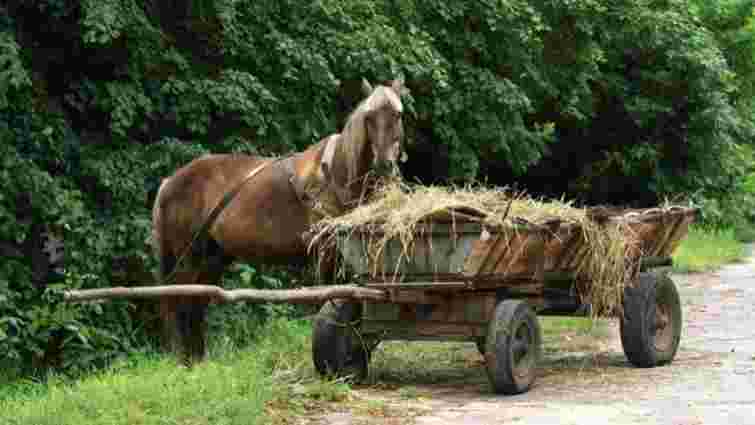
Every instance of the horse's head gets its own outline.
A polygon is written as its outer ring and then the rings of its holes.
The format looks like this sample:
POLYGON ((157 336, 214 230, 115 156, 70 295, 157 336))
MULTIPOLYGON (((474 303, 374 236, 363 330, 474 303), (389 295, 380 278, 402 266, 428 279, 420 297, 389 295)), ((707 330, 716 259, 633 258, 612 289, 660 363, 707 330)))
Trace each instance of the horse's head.
POLYGON ((403 107, 400 97, 405 90, 402 80, 391 81, 390 85, 379 85, 374 88, 364 79, 361 87, 366 96, 349 118, 342 134, 345 149, 349 152, 349 165, 348 180, 355 183, 370 169, 378 175, 398 175, 397 161, 406 158, 402 148, 403 134, 402 114, 403 107))
POLYGON ((402 148, 403 132, 403 125, 402 121, 403 107, 400 97, 404 89, 402 80, 393 80, 389 86, 380 85, 373 89, 368 81, 363 80, 362 89, 367 98, 364 103, 365 109, 364 119, 366 135, 372 155, 372 168, 382 174, 396 174, 398 170, 397 161, 405 159, 405 153, 402 148))

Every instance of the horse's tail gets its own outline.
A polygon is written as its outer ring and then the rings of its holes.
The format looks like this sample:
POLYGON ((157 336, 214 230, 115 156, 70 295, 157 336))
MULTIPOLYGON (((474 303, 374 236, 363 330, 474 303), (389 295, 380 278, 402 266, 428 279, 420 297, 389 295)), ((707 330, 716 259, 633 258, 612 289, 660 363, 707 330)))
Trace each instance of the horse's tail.
POLYGON ((169 178, 165 178, 162 182, 158 190, 154 203, 152 213, 152 219, 153 223, 152 230, 152 245, 154 254, 159 261, 158 282, 162 285, 170 284, 170 278, 173 273, 176 266, 177 259, 176 255, 172 253, 166 238, 167 234, 165 229, 166 221, 164 217, 166 210, 161 206, 164 189, 169 182, 169 178))
MULTIPOLYGON (((175 197, 175 177, 163 180, 157 194, 153 208, 153 248, 160 264, 159 273, 160 285, 203 283, 197 280, 205 270, 194 264, 193 252, 180 252, 186 249, 181 238, 176 239, 177 234, 185 234, 185 228, 190 228, 192 224, 181 221, 187 218, 180 199, 175 197), (177 268, 183 275, 177 277, 177 268)), ((206 351, 206 313, 209 300, 190 296, 178 296, 174 297, 163 297, 160 301, 160 314, 163 324, 162 346, 164 350, 178 354, 187 362, 203 359, 206 351)))
MULTIPOLYGON (((158 285, 167 285, 175 282, 174 274, 177 263, 177 256, 172 251, 169 241, 169 233, 167 227, 169 221, 167 216, 168 210, 164 204, 165 189, 171 178, 167 178, 162 181, 154 201, 152 213, 152 246, 154 254, 159 262, 158 276, 158 285)), ((180 351, 180 345, 179 336, 176 331, 178 303, 176 298, 160 298, 159 316, 162 322, 161 344, 165 351, 176 353, 180 351)))

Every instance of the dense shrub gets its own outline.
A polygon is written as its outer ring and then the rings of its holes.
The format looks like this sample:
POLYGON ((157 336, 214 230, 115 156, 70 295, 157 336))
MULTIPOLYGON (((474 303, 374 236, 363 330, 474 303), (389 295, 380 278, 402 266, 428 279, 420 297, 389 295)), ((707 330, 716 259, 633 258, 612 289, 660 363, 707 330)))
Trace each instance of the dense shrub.
MULTIPOLYGON (((407 97, 407 137, 411 144, 405 176, 427 182, 483 180, 496 184, 517 184, 535 194, 572 197, 588 203, 653 204, 667 197, 690 200, 704 207, 704 220, 713 225, 729 225, 753 218, 752 152, 746 147, 752 140, 753 49, 752 2, 692 0, 551 1, 505 0, 448 1, 286 0, 181 0, 169 2, 122 0, 9 0, 0 7, 0 214, 0 357, 17 366, 83 367, 146 344, 153 319, 148 308, 130 302, 76 306, 58 303, 58 289, 108 286, 119 280, 145 281, 154 265, 148 246, 150 205, 161 178, 201 153, 235 151, 274 155, 300 149, 337 130, 359 98, 360 78, 380 81, 403 75, 412 94, 407 97), (48 232, 65 239, 65 268, 57 275, 44 260, 41 235, 48 232)), ((287 286, 289 277, 243 268, 231 273, 231 285, 287 286)), ((265 315, 261 306, 220 309, 213 321, 242 323, 248 315, 265 315)))

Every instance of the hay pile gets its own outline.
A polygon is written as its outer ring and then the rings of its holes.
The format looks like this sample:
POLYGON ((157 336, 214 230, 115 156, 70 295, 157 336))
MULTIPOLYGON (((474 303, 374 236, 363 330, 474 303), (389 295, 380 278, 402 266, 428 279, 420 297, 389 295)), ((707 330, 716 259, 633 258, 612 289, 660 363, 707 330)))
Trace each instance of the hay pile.
MULTIPOLYGON (((382 253, 390 239, 400 241, 404 254, 399 261, 406 260, 418 235, 417 225, 435 219, 462 219, 468 221, 478 221, 498 232, 516 232, 514 224, 542 225, 553 220, 579 225, 583 236, 589 247, 588 258, 577 272, 580 277, 577 289, 585 302, 592 304, 594 314, 601 316, 614 315, 621 312, 621 302, 625 284, 634 277, 637 267, 627 254, 632 246, 622 225, 599 225, 590 219, 586 209, 573 207, 570 203, 558 201, 541 201, 503 189, 472 187, 457 188, 426 186, 411 186, 393 181, 378 189, 366 203, 344 215, 324 218, 313 227, 315 235, 309 247, 322 259, 326 253, 337 246, 339 238, 351 237, 354 231, 360 231, 366 240, 368 261, 372 277, 376 276, 382 253)), ((340 264, 338 271, 345 270, 340 264)))

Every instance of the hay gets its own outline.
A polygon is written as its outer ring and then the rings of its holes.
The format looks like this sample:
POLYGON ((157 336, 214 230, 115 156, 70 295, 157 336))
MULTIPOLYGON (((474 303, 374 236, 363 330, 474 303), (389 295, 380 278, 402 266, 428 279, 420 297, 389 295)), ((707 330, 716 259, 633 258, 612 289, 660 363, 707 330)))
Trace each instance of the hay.
MULTIPOLYGON (((399 262, 407 260, 411 254, 415 240, 421 236, 418 225, 440 219, 479 222, 499 233, 512 233, 524 223, 530 226, 542 226, 554 220, 578 225, 589 250, 584 261, 576 271, 578 276, 577 290, 583 301, 592 305, 593 314, 597 316, 609 316, 621 313, 624 286, 636 276, 638 262, 631 253, 636 251, 625 224, 598 224, 590 218, 586 209, 573 207, 570 202, 537 200, 505 189, 466 187, 411 186, 394 181, 377 190, 366 203, 344 215, 324 218, 315 225, 311 247, 322 261, 328 251, 336 248, 339 238, 350 238, 358 230, 366 245, 367 261, 370 266, 370 277, 376 278, 383 251, 390 240, 399 240, 403 251, 399 262)), ((337 270, 342 272, 346 269, 340 263, 337 270)))

